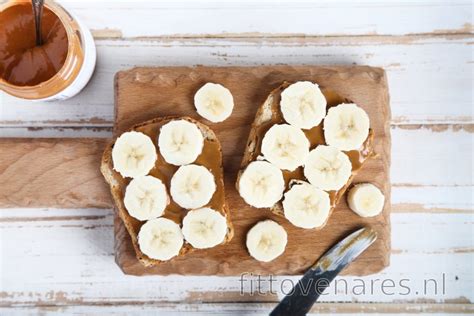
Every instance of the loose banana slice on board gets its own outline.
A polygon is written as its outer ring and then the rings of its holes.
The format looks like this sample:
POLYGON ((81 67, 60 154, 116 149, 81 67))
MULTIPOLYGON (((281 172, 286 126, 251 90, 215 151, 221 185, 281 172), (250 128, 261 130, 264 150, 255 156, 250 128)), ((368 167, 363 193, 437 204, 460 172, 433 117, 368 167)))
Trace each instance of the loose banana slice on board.
POLYGON ((233 97, 230 91, 222 85, 213 83, 207 83, 197 91, 194 97, 194 104, 199 115, 208 120, 215 123, 224 121, 226 119, 231 115, 234 105, 233 97))
POLYGON ((369 183, 365 183, 361 184, 358 184, 351 188, 348 194, 347 198, 349 206, 353 211, 362 217, 371 217, 379 215, 382 211, 385 203, 385 198, 381 190, 374 185, 369 183))
POLYGON ((246 245, 251 256, 259 261, 266 262, 272 261, 283 253, 286 247, 287 241, 287 234, 283 227, 271 220, 265 220, 258 223, 249 230, 246 241, 246 245))

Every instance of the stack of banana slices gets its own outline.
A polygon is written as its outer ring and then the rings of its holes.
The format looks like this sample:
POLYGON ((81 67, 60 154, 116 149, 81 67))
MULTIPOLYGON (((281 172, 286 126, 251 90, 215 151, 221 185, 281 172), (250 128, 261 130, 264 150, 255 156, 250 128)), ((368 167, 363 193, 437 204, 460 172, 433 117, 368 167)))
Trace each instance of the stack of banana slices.
POLYGON ((146 134, 135 131, 126 132, 117 138, 112 150, 113 169, 124 178, 131 178, 125 190, 123 203, 128 214, 139 221, 143 222, 138 234, 138 244, 141 251, 151 259, 165 261, 179 255, 182 251, 183 246, 186 242, 194 248, 204 249, 216 246, 224 242, 229 229, 225 214, 208 206, 216 190, 216 180, 214 174, 204 166, 195 163, 196 159, 200 156, 205 145, 205 138, 200 128, 188 119, 173 119, 161 126, 157 139, 152 139, 146 134), (180 206, 186 214, 181 225, 173 220, 166 217, 166 210, 172 201, 180 206), (159 178, 150 174, 157 174, 164 163, 177 167, 169 182, 169 187, 159 178), (157 159, 159 154, 163 159, 157 159))
MULTIPOLYGON (((236 184, 238 191, 246 203, 257 208, 274 208, 277 203, 281 202, 285 218, 295 226, 308 229, 321 228, 325 225, 334 206, 328 193, 343 189, 348 183, 352 174, 352 164, 346 152, 360 149, 369 135, 370 122, 367 113, 355 104, 340 104, 327 109, 327 101, 318 85, 308 81, 301 81, 290 85, 282 91, 279 109, 284 121, 271 126, 263 137, 257 159, 250 162, 240 174, 236 184), (310 148, 310 142, 304 132, 323 123, 325 144, 310 148), (298 168, 302 169, 305 180, 290 178, 298 168)), ((259 223, 250 230, 247 237, 247 247, 254 258, 261 261, 271 261, 283 253, 287 240, 283 227, 275 222, 267 220, 259 223)), ((382 211, 384 200, 382 192, 371 184, 354 186, 349 195, 349 204, 353 211, 362 216, 375 216, 382 211)))

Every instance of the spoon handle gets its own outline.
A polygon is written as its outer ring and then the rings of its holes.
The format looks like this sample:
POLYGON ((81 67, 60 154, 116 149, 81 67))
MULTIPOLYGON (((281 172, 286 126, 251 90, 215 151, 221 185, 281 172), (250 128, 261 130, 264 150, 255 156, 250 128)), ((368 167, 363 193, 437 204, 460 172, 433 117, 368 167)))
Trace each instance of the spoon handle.
POLYGON ((41 27, 41 23, 43 11, 44 0, 31 0, 34 14, 35 22, 36 41, 36 45, 38 46, 42 45, 41 27))

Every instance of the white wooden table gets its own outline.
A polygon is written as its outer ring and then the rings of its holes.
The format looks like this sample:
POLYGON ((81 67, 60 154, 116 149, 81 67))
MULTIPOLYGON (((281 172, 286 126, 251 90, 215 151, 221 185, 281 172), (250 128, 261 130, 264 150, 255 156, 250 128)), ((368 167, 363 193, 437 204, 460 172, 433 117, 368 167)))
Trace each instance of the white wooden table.
MULTIPOLYGON (((333 288, 312 311, 316 313, 401 313, 424 312, 442 313, 473 312, 474 289, 473 200, 473 52, 472 3, 468 1, 336 1, 274 4, 269 1, 258 4, 241 2, 177 3, 102 1, 59 1, 82 19, 93 31, 98 50, 98 64, 92 81, 80 95, 65 102, 29 104, 4 94, 0 95, 0 137, 110 137, 113 118, 113 76, 116 71, 136 66, 191 65, 333 64, 363 64, 384 67, 388 73, 392 112, 392 244, 391 265, 381 273, 363 278, 345 277, 338 279, 347 281, 349 290, 333 288), (383 292, 378 282, 392 279, 397 286, 383 292), (365 281, 365 294, 356 286, 365 281), (434 292, 434 282, 427 279, 437 280, 438 292, 434 292), (410 293, 400 285, 400 281, 409 288, 410 293), (425 282, 428 293, 422 293, 425 282)), ((297 278, 278 277, 274 287, 278 293, 271 294, 267 283, 262 282, 259 293, 241 295, 239 277, 135 277, 123 275, 114 262, 112 210, 96 209, 0 209, 0 314, 49 313, 114 313, 121 314, 144 313, 265 314, 283 294, 279 286, 297 278)))

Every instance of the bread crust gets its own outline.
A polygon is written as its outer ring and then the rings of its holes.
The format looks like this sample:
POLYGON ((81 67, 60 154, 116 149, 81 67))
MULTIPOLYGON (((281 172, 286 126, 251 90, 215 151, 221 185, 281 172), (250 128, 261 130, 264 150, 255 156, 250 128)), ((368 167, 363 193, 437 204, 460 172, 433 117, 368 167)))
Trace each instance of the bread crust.
MULTIPOLYGON (((274 103, 284 89, 286 89, 291 83, 285 81, 279 86, 270 92, 266 99, 258 109, 253 122, 251 128, 239 171, 237 175, 236 183, 235 184, 237 191, 239 191, 239 182, 241 174, 249 164, 257 159, 259 148, 262 140, 258 133, 259 128, 264 124, 270 123, 276 119, 282 121, 270 125, 286 123, 283 119, 279 107, 275 108, 274 103)), ((335 193, 328 216, 325 223, 319 227, 313 229, 317 230, 322 229, 326 224, 333 211, 347 189, 351 184, 353 179, 359 170, 352 172, 350 177, 346 184, 340 189, 337 191, 330 191, 335 193)), ((362 162, 360 168, 369 159, 375 156, 373 149, 373 142, 374 134, 372 129, 369 130, 369 135, 364 144, 368 151, 367 158, 362 162)), ((273 213, 284 218, 284 216, 282 199, 269 208, 268 209, 273 213)), ((348 103, 353 103, 352 101, 341 97, 341 101, 348 103)), ((296 182, 301 179, 295 179, 296 182)), ((293 184, 290 182, 289 187, 293 184)))
MULTIPOLYGON (((162 261, 150 258, 141 251, 138 242, 138 232, 136 228, 138 222, 141 222, 140 227, 145 223, 137 220, 129 215, 124 205, 123 194, 125 188, 124 179, 118 172, 113 169, 112 151, 116 138, 106 146, 102 157, 100 170, 109 185, 112 197, 114 201, 116 210, 120 218, 124 224, 131 238, 137 259, 146 267, 154 266, 160 264, 162 261)), ((221 185, 224 190, 224 184, 222 158, 222 149, 220 143, 212 129, 205 125, 189 117, 169 116, 152 119, 136 125, 124 132, 137 131, 140 127, 144 127, 158 123, 166 123, 175 120, 185 120, 197 125, 206 140, 214 143, 218 145, 219 154, 221 158, 220 165, 220 174, 223 175, 216 180, 216 185, 221 185)), ((232 239, 234 232, 233 226, 230 217, 229 209, 224 199, 222 210, 227 220, 228 230, 224 240, 221 244, 225 244, 232 239)), ((189 252, 195 250, 186 240, 177 257, 184 255, 189 252)), ((166 210, 164 216, 166 218, 166 210)))

